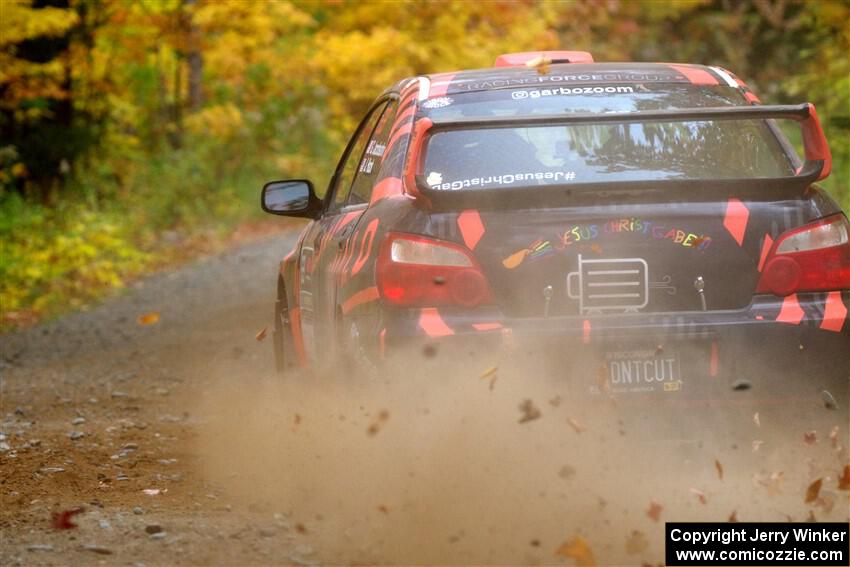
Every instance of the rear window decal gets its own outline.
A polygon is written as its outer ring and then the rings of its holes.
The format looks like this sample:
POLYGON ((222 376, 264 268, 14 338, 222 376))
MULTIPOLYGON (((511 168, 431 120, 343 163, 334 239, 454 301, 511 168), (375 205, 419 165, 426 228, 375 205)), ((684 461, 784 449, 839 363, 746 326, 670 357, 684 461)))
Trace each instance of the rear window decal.
MULTIPOLYGON (((510 185, 526 181, 542 181, 546 180, 557 181, 572 181, 576 179, 576 173, 573 171, 550 171, 548 172, 529 172, 510 174, 483 176, 443 183, 432 183, 428 181, 429 185, 435 190, 458 190, 471 187, 502 185, 510 185)), ((429 174, 429 180, 433 174, 429 174)))
POLYGON ((436 185, 442 184, 442 175, 437 172, 430 172, 426 180, 427 184, 432 187, 436 185))
POLYGON ((528 90, 516 90, 511 92, 511 98, 515 100, 536 99, 543 97, 577 94, 605 94, 628 93, 634 93, 635 89, 631 86, 610 86, 604 87, 599 86, 595 87, 562 87, 550 89, 528 90))
MULTIPOLYGON (((527 259, 539 259, 577 244, 583 245, 590 241, 594 241, 602 237, 623 233, 636 235, 655 240, 667 240, 674 244, 703 251, 712 244, 711 236, 681 228, 672 228, 645 220, 634 218, 627 219, 611 219, 600 224, 583 224, 571 226, 563 232, 558 232, 557 237, 551 241, 540 237, 533 241, 529 245, 510 254, 501 261, 506 269, 516 269, 527 259)), ((601 254, 601 248, 594 244, 590 249, 601 254)))
POLYGON ((437 97, 426 100, 420 105, 427 109, 443 108, 451 105, 455 101, 449 97, 437 97))

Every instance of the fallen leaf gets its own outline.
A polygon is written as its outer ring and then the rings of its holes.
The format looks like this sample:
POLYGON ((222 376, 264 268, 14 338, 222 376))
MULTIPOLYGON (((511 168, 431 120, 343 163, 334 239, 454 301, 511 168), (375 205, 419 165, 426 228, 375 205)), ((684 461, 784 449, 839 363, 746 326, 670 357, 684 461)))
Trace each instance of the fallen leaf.
POLYGON ((817 443, 817 433, 815 430, 804 433, 804 439, 805 443, 811 445, 817 443))
POLYGON ((843 469, 843 474, 839 479, 838 490, 850 490, 850 465, 845 465, 843 469))
POLYGON ((738 523, 737 512, 736 510, 732 512, 727 521, 729 523, 738 523))
POLYGON ((573 428, 575 432, 580 434, 586 430, 586 427, 579 422, 573 418, 568 418, 568 424, 573 428))
POLYGON ((753 423, 758 427, 760 427, 760 419, 759 412, 756 412, 753 416, 753 423))
POLYGON ((549 73, 549 66, 552 62, 550 58, 549 58, 542 55, 529 60, 524 64, 530 68, 535 68, 540 75, 544 75, 549 73))
POLYGON ((52 515, 51 524, 54 529, 59 530, 73 529, 79 526, 71 521, 74 515, 83 513, 86 510, 82 507, 72 509, 59 512, 54 512, 52 515))
POLYGON ((631 555, 642 553, 644 551, 648 548, 648 541, 645 535, 641 532, 637 530, 633 530, 632 534, 627 538, 626 545, 626 552, 631 555))
POLYGON ((518 423, 522 424, 539 418, 543 415, 530 399, 526 399, 518 406, 522 414, 518 422, 518 423))
POLYGON ((784 480, 784 472, 780 471, 769 474, 768 478, 760 475, 754 475, 754 479, 756 483, 766 488, 768 492, 768 495, 772 496, 781 492, 781 485, 784 480))
POLYGON ((386 410, 381 410, 378 415, 375 421, 371 424, 367 430, 367 432, 371 437, 377 434, 385 423, 389 420, 389 412, 386 410))
POLYGON ((760 446, 765 442, 761 440, 753 440, 752 443, 752 452, 758 452, 760 448, 760 446))
POLYGON ((389 510, 385 505, 379 505, 377 509, 381 512, 385 514, 388 514, 389 510))
POLYGON ((838 448, 838 439, 840 430, 839 426, 834 426, 831 431, 829 437, 833 448, 838 448))
POLYGON ((267 334, 267 331, 268 327, 265 327, 255 334, 255 339, 258 341, 262 341, 266 338, 267 334))
POLYGON ((716 458, 714 463, 720 480, 723 480, 724 470, 722 464, 716 458))
POLYGON ((818 497, 820 492, 823 480, 821 477, 810 484, 806 490, 805 503, 811 503, 815 501, 818 497))
POLYGON ((576 567, 595 567, 596 563, 594 555, 587 541, 579 535, 571 540, 564 543, 555 551, 555 555, 559 555, 565 557, 575 559, 575 563, 576 567))
POLYGON ((646 513, 647 516, 654 521, 657 522, 659 521, 661 513, 663 509, 663 506, 651 500, 649 508, 646 513))
POLYGON ((159 322, 160 316, 159 312, 153 311, 138 317, 138 324, 145 326, 153 325, 159 322))
POLYGON ((497 366, 493 366, 484 371, 480 376, 481 379, 487 379, 492 377, 496 375, 498 368, 497 366))
POLYGON ((701 491, 695 488, 690 488, 690 492, 695 495, 701 504, 706 505, 707 503, 707 499, 705 494, 701 491))

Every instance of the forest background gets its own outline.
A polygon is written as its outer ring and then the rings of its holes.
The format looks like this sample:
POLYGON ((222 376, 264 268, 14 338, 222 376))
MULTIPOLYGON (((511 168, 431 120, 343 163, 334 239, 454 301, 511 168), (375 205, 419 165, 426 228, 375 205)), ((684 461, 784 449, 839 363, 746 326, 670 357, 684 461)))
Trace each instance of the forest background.
POLYGON ((307 176, 321 189, 357 120, 380 91, 403 76, 487 66, 502 52, 554 49, 588 50, 599 61, 658 61, 704 63, 726 67, 742 77, 768 105, 812 101, 818 109, 835 157, 833 174, 824 184, 848 211, 850 204, 850 4, 845 0, 682 0, 660 1, 592 0, 571 2, 463 1, 138 0, 0 0, 0 329, 14 328, 87 304, 147 272, 194 254, 259 218, 258 191, 264 180, 307 176))

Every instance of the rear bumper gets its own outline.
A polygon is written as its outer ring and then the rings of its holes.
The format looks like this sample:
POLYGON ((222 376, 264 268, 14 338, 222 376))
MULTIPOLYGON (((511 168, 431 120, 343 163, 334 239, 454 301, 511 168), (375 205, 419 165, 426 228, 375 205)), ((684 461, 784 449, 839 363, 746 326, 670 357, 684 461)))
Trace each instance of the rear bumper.
MULTIPOLYGON (((423 309, 386 312, 383 343, 385 355, 408 346, 432 343, 447 351, 483 354, 498 364, 500 360, 516 360, 517 368, 529 360, 544 364, 547 371, 570 377, 579 390, 591 392, 601 389, 596 377, 604 371, 598 369, 619 352, 639 351, 671 355, 680 366, 685 388, 665 398, 703 400, 728 397, 730 392, 753 391, 761 402, 804 398, 819 402, 825 389, 845 408, 850 400, 850 323, 848 319, 850 292, 845 292, 801 294, 787 298, 758 297, 745 310, 705 312, 609 314, 583 317, 505 318, 496 310, 480 309, 473 311, 423 309)), ((752 396, 734 394, 738 399, 752 396)))

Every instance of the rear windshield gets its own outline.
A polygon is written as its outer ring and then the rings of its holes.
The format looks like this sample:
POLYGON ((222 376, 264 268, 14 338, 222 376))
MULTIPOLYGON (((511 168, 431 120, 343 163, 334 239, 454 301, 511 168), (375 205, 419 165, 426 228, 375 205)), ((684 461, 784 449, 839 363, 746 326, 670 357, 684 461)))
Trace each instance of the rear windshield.
MULTIPOLYGON (((429 186, 436 190, 452 190, 553 184, 643 180, 778 177, 794 174, 792 164, 774 130, 764 120, 680 121, 539 126, 442 131, 431 136, 426 151, 423 173, 429 186)), ((672 109, 746 104, 738 92, 728 87, 693 88, 693 86, 668 85, 571 87, 544 89, 507 89, 432 99, 423 103, 430 117, 442 119, 492 116, 519 117, 527 115, 672 109)))

